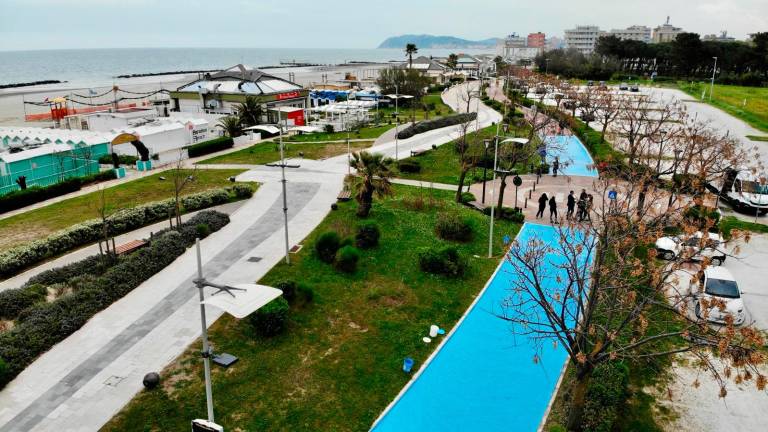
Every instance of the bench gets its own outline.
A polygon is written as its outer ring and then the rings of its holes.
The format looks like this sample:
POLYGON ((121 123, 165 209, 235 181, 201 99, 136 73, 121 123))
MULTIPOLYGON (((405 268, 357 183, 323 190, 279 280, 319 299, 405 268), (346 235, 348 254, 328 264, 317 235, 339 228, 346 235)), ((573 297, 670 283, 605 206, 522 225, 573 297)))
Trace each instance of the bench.
POLYGON ((337 197, 337 200, 340 201, 347 201, 351 200, 351 191, 347 190, 342 190, 337 197))
POLYGON ((411 150, 410 153, 412 157, 417 156, 419 156, 427 153, 429 151, 427 150, 411 150))
POLYGON ((470 207, 482 212, 486 207, 485 205, 477 201, 470 201, 464 204, 469 207, 470 207))
POLYGON ((115 254, 120 255, 127 254, 137 250, 149 244, 143 240, 133 240, 126 243, 120 245, 115 248, 115 254))

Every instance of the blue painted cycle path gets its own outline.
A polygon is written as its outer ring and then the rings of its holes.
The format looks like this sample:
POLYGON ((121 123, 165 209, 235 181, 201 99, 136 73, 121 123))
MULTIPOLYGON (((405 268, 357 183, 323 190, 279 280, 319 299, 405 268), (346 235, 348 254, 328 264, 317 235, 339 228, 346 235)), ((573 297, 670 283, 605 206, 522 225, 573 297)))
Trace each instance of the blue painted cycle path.
MULTIPOLYGON (((512 272, 512 265, 504 259, 479 297, 442 345, 373 426, 374 432, 442 431, 536 431, 551 399, 567 356, 565 350, 545 342, 540 352, 526 336, 515 335, 513 325, 494 315, 501 312, 500 304, 509 294, 510 283, 516 276, 512 272), (534 363, 534 356, 538 351, 540 358, 534 363)), ((532 237, 548 243, 556 242, 557 231, 554 227, 526 223, 517 236, 520 245, 525 245, 532 237)), ((551 260, 553 282, 556 276, 557 256, 551 260)))
POLYGON ((552 146, 561 150, 547 155, 547 161, 550 165, 557 156, 560 163, 559 173, 566 175, 590 177, 598 178, 598 174, 594 166, 594 161, 589 152, 577 136, 570 135, 557 135, 544 137, 552 146))

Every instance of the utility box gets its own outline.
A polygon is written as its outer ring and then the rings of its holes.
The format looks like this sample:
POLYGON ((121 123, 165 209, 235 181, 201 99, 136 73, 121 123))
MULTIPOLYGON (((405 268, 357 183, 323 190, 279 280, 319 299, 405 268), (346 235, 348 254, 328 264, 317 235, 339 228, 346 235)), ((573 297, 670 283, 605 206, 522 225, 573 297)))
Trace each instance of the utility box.
POLYGON ((191 422, 191 427, 192 432, 224 432, 224 427, 214 423, 207 420, 200 419, 196 419, 191 422))

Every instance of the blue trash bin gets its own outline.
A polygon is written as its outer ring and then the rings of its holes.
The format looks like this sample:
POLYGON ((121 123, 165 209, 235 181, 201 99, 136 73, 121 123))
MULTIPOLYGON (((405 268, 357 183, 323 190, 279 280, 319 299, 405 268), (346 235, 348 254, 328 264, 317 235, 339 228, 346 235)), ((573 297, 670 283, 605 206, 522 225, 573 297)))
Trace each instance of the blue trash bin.
POLYGON ((412 358, 408 357, 404 359, 403 366, 403 371, 407 373, 410 373, 414 364, 414 360, 412 358))

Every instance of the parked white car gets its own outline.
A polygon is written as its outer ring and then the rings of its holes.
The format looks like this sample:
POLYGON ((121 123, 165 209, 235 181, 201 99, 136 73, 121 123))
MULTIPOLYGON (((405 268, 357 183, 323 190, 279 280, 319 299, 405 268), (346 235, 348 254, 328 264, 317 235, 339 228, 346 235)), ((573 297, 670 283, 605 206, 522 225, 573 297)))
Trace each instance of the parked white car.
POLYGON ((726 259, 725 246, 725 240, 718 233, 707 233, 706 239, 702 240, 704 234, 701 232, 697 232, 690 236, 673 236, 661 237, 656 241, 655 246, 660 257, 667 260, 671 260, 681 256, 697 261, 700 261, 705 258, 709 258, 712 265, 717 266, 721 265, 726 259))
POLYGON ((722 324, 726 322, 727 317, 731 316, 735 325, 740 325, 744 323, 746 315, 744 303, 738 285, 730 271, 723 267, 708 267, 698 282, 698 286, 692 286, 696 301, 695 308, 696 317, 705 318, 703 313, 705 306, 708 310, 705 317, 708 321, 722 324))

